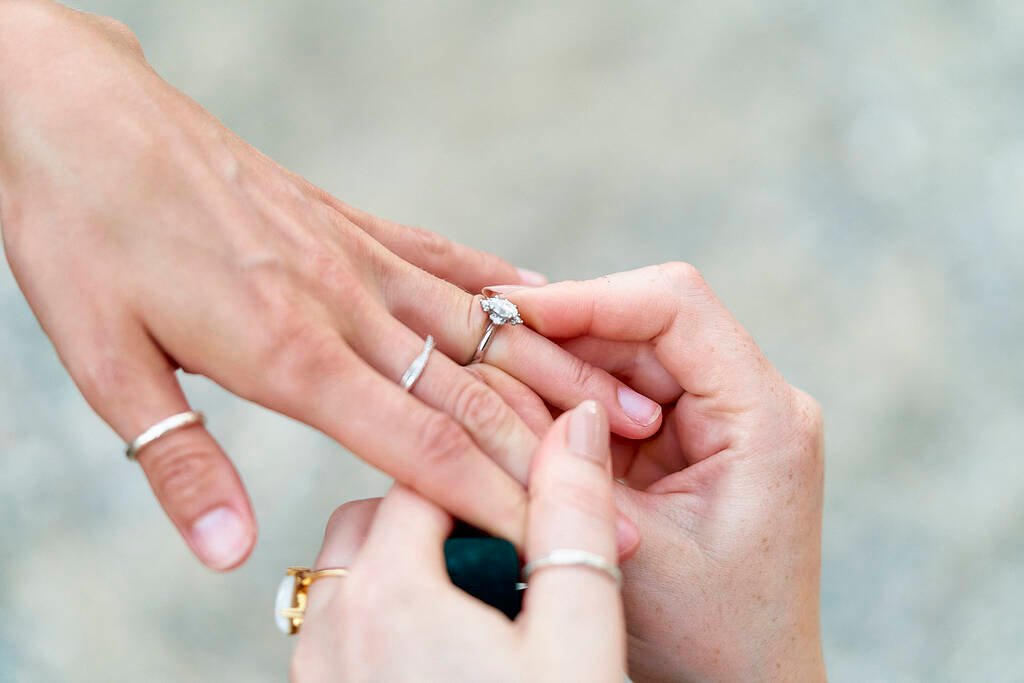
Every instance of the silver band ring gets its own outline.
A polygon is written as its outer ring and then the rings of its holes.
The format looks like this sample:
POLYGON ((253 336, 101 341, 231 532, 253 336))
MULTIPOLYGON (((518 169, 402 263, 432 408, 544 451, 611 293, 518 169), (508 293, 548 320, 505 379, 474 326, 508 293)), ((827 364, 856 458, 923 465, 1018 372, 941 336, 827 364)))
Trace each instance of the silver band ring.
POLYGON ((135 460, 142 449, 161 438, 172 432, 192 426, 205 424, 205 416, 200 411, 187 411, 173 415, 161 420, 146 430, 126 446, 125 456, 130 460, 135 460))
POLYGON ((405 392, 410 392, 422 374, 427 364, 430 355, 436 346, 434 338, 428 334, 425 341, 423 348, 419 355, 415 358, 400 380, 400 385, 405 392))
POLYGON ((481 307, 489 317, 489 323, 480 341, 477 346, 473 357, 469 364, 474 364, 482 361, 489 345, 493 339, 496 328, 505 325, 518 325, 523 323, 516 305, 512 302, 500 296, 484 297, 480 301, 481 307))
POLYGON ((486 352, 488 346, 493 338, 495 330, 497 326, 493 323, 489 323, 483 336, 475 351, 473 358, 469 364, 475 364, 481 362, 486 352))
POLYGON ((596 570, 608 576, 620 587, 622 582, 622 572, 616 564, 609 561, 600 555, 579 549, 559 548, 552 551, 545 555, 526 564, 523 570, 523 580, 527 582, 532 574, 542 569, 553 567, 576 566, 596 570))

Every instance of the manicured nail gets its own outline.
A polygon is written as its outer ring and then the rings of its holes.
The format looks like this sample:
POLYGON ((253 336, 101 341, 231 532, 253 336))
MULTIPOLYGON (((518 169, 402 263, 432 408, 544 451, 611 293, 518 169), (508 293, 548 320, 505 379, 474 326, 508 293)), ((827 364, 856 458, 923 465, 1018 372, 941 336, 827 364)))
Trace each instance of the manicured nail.
POLYGON ((548 278, 542 274, 534 271, 522 268, 517 268, 517 271, 523 284, 530 286, 542 286, 548 284, 548 278))
POLYGON ((571 412, 567 428, 567 445, 569 450, 582 457, 602 464, 609 458, 609 434, 606 417, 602 408, 596 401, 586 400, 571 412))
POLYGON ((623 386, 618 389, 618 400, 621 407, 628 417, 641 426, 649 426, 658 418, 662 406, 627 387, 623 386))
POLYGON ((620 512, 616 513, 616 540, 617 550, 620 558, 632 552, 640 542, 640 537, 639 530, 634 522, 620 512))
POLYGON ((482 289, 482 293, 486 296, 499 295, 504 295, 527 288, 525 285, 492 285, 491 286, 487 286, 482 289))
POLYGON ((207 513, 194 523, 191 530, 192 541, 201 559, 209 566, 215 569, 227 569, 241 561, 249 550, 250 540, 248 529, 236 511, 226 506, 220 506, 207 513))

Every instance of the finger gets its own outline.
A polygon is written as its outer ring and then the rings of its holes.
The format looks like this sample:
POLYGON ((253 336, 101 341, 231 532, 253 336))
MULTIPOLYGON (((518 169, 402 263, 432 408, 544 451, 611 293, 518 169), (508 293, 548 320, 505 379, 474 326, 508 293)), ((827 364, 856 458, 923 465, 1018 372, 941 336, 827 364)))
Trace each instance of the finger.
POLYGON ((487 284, 497 282, 519 283, 530 286, 539 286, 547 283, 547 278, 540 274, 529 270, 516 268, 497 256, 456 243, 436 233, 417 227, 409 227, 380 218, 331 197, 329 204, 395 254, 404 260, 467 291, 478 292, 487 284))
MULTIPOLYGON (((156 338, 184 367, 200 372, 233 393, 317 428, 371 464, 435 501, 456 516, 521 547, 525 518, 525 494, 522 486, 480 451, 464 429, 449 416, 428 406, 399 388, 395 378, 382 376, 351 350, 322 309, 302 300, 268 303, 243 290, 233 297, 231 307, 220 301, 216 312, 207 301, 167 295, 163 306, 149 309, 156 338), (203 320, 206 326, 180 325, 182 320, 203 320)), ((361 311, 375 304, 366 296, 352 304, 361 311)), ((224 292, 234 292, 231 282, 224 282, 224 292)), ((349 319, 349 328, 358 327, 360 319, 349 319)))
POLYGON ((687 264, 670 263, 612 275, 590 281, 558 283, 538 290, 522 289, 510 293, 508 297, 519 305, 523 319, 543 335, 558 338, 595 337, 619 341, 658 342, 655 346, 658 359, 686 392, 700 396, 725 395, 740 399, 761 395, 750 390, 763 388, 758 380, 777 376, 751 338, 718 300, 696 270, 687 264))
MULTIPOLYGON (((632 438, 644 438, 656 432, 661 421, 661 407, 601 370, 581 360, 524 326, 503 325, 497 328, 484 358, 485 362, 501 369, 527 385, 549 403, 563 409, 568 409, 587 399, 597 400, 607 409, 613 432, 632 438)), ((388 288, 388 306, 394 316, 420 334, 433 334, 442 350, 452 358, 470 361, 488 325, 488 316, 480 306, 479 297, 470 297, 450 284, 434 278, 395 277, 388 288)))
POLYGON ((382 498, 372 498, 370 499, 351 501, 337 508, 332 514, 326 526, 323 543, 314 565, 315 569, 331 567, 347 567, 352 564, 366 540, 382 498))
MULTIPOLYGON (((382 498, 374 498, 363 500, 351 501, 337 508, 327 522, 323 543, 313 567, 314 569, 335 568, 348 568, 353 565, 365 542, 382 498)), ((306 617, 307 622, 315 623, 319 622, 319 614, 331 604, 331 600, 341 588, 340 581, 313 581, 308 592, 310 597, 306 617)), ((304 627, 303 632, 309 631, 308 627, 304 627)))
POLYGON ((657 358, 653 346, 644 342, 625 342, 605 340, 587 336, 570 340, 560 343, 563 349, 594 366, 602 369, 643 395, 663 405, 673 404, 683 392, 678 382, 672 377, 657 358))
MULTIPOLYGON (((412 389, 412 394, 429 406, 447 414, 464 428, 483 452, 519 481, 525 484, 530 461, 538 440, 537 436, 496 392, 436 349, 428 358, 425 368, 412 389)), ((397 382, 424 347, 424 341, 382 309, 365 313, 350 342, 355 351, 385 377, 391 377, 397 382), (389 340, 390 344, 382 345, 380 340, 389 340)))
POLYGON ((358 568, 366 575, 378 577, 385 581, 392 580, 450 586, 443 549, 445 540, 451 531, 453 522, 451 517, 442 509, 409 488, 396 484, 384 499, 377 512, 375 521, 358 562, 358 568))
POLYGON ((465 371, 469 373, 492 388, 528 426, 534 434, 539 437, 546 433, 554 420, 543 400, 527 386, 496 367, 483 363, 478 363, 465 367, 465 371))
MULTIPOLYGON (((531 468, 529 517, 527 537, 527 558, 532 561, 545 557, 556 549, 574 549, 588 552, 612 562, 616 559, 616 512, 612 496, 612 481, 608 471, 609 457, 609 435, 606 417, 597 402, 588 401, 560 417, 541 443, 531 468)), ((583 566, 554 566, 535 571, 530 577, 525 606, 530 633, 539 632, 551 637, 569 632, 592 646, 595 656, 611 656, 619 664, 624 653, 622 605, 617 582, 603 572, 583 566)))
MULTIPOLYGON (((196 425, 169 433, 140 450, 137 458, 158 500, 174 525, 200 561, 214 570, 228 570, 244 562, 254 546, 257 533, 251 506, 237 472, 219 446, 202 426, 196 425)), ((175 367, 136 322, 126 320, 114 333, 119 345, 92 358, 76 357, 68 359, 69 370, 91 406, 126 442, 130 442, 147 429, 167 417, 190 409, 175 376, 175 367)))
POLYGON ((352 357, 346 369, 337 368, 318 379, 307 374, 306 379, 318 401, 292 401, 281 405, 285 414, 291 414, 318 428, 396 479, 435 501, 456 516, 521 546, 525 511, 525 496, 522 487, 479 449, 462 427, 446 414, 430 408, 400 389, 394 382, 375 373, 360 359, 352 357))
POLYGON ((680 443, 678 428, 678 419, 685 415, 685 411, 673 409, 667 413, 663 428, 658 434, 650 439, 633 443, 634 448, 620 475, 619 478, 632 488, 642 490, 666 476, 676 472, 697 461, 698 457, 690 457, 680 443))
MULTIPOLYGON (((345 630, 345 623, 338 618, 346 602, 344 590, 350 576, 330 576, 312 582, 307 589, 307 606, 299 636, 299 642, 293 661, 293 667, 302 667, 303 675, 291 677, 296 680, 329 680, 327 673, 318 669, 325 664, 321 652, 337 652, 349 635, 345 630)), ((323 544, 313 569, 350 568, 354 565, 371 527, 381 499, 376 498, 349 502, 336 509, 327 523, 323 544)))

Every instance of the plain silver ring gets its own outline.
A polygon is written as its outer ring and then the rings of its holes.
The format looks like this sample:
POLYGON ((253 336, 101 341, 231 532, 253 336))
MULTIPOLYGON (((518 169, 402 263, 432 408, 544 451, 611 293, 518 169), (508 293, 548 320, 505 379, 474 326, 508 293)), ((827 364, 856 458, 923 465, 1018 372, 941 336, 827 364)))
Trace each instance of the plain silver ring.
POLYGON ((423 349, 420 353, 412 362, 401 378, 400 385, 404 391, 410 392, 422 374, 427 364, 430 355, 436 346, 434 338, 428 335, 424 343, 423 349))
POLYGON ((623 575, 617 564, 610 562, 600 555, 584 550, 568 548, 558 548, 545 555, 526 564, 523 570, 523 581, 528 581, 531 575, 542 569, 553 567, 578 566, 598 571, 608 576, 615 582, 617 586, 621 586, 623 575))
POLYGON ((492 322, 488 324, 488 326, 476 349, 474 356, 470 363, 470 364, 481 363, 488 347, 494 336, 494 332, 498 326, 492 322))
POLYGON ((130 460, 135 460, 141 450, 152 443, 172 432, 192 426, 205 424, 205 417, 203 413, 196 411, 187 411, 164 418, 146 430, 127 445, 125 455, 130 460))

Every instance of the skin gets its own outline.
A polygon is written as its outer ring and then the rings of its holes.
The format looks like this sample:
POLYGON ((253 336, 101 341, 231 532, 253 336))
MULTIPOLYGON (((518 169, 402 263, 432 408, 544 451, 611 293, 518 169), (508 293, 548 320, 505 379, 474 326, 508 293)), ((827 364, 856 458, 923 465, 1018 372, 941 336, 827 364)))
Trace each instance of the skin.
MULTIPOLYGON (((614 501, 638 526, 641 540, 632 558, 623 564, 629 674, 634 681, 825 681, 818 616, 823 458, 820 408, 810 396, 786 383, 690 264, 668 263, 583 282, 561 283, 538 289, 500 288, 517 304, 528 324, 665 403, 666 426, 658 435, 640 442, 612 439, 613 472, 624 483, 613 488, 614 501)), ((374 569, 402 574, 397 586, 375 587, 369 578, 354 588, 338 583, 323 604, 310 594, 310 609, 317 610, 308 649, 301 642, 295 658, 299 680, 349 680, 340 674, 359 672, 351 680, 411 680, 437 666, 454 680, 597 680, 569 671, 580 662, 572 629, 619 618, 617 610, 581 618, 560 632, 561 660, 523 656, 502 630, 489 631, 455 611, 440 610, 443 617, 433 622, 434 595, 411 589, 418 576, 398 568, 422 551, 397 546, 374 569), (393 637, 390 626, 415 624, 404 637, 393 637), (410 666, 392 679, 391 660, 410 666), (362 601, 367 592, 385 601, 379 607, 362 601), (520 677, 517 661, 527 662, 528 675, 520 677), (402 596, 393 606, 386 596, 402 596)), ((361 503, 336 513, 318 566, 338 566, 361 558, 354 550, 374 515, 373 504, 361 503)), ((486 380, 535 421, 541 418, 518 384, 501 379, 492 370, 486 380)), ((593 510, 587 478, 565 477, 555 496, 593 510)), ((560 604, 570 613, 582 608, 567 585, 560 604)), ((530 497, 544 497, 549 491, 534 478, 530 480, 530 497)), ((560 546, 579 547, 588 538, 566 534, 560 546)), ((611 635, 591 653, 619 641, 611 635)))
MULTIPOLYGON (((178 369, 207 376, 229 391, 315 427, 450 512, 522 546, 526 515, 525 476, 538 436, 490 387, 459 366, 470 359, 487 323, 478 301, 468 293, 493 280, 540 283, 543 279, 430 233, 379 219, 338 200, 259 153, 152 71, 132 33, 122 24, 40 0, 0 0, 0 222, 7 260, 31 307, 87 402, 127 442, 164 417, 190 409, 175 376, 178 369), (396 384, 429 333, 439 345, 411 396, 396 384)), ((255 543, 256 525, 247 495, 231 462, 203 427, 194 427, 168 435, 143 451, 138 460, 170 519, 200 560, 214 569, 230 569, 245 560, 255 543)), ((500 329, 485 359, 556 406, 565 409, 593 396, 607 409, 613 432, 632 438, 650 437, 661 425, 661 408, 600 369, 588 365, 526 327, 500 329)))
MULTIPOLYGON (((515 622, 452 586, 445 573, 442 546, 453 521, 441 509, 399 485, 384 500, 350 503, 333 514, 316 567, 350 566, 350 574, 342 579, 320 579, 309 588, 309 606, 292 662, 291 679, 298 682, 335 681, 578 681, 618 683, 624 679, 625 638, 621 598, 615 582, 605 574, 578 566, 542 569, 530 577, 523 610, 515 622)), ((590 400, 558 419, 542 440, 531 467, 527 556, 536 559, 557 548, 577 547, 611 559, 615 550, 614 510, 606 417, 598 404, 590 400)))
POLYGON ((630 676, 637 681, 825 681, 819 622, 819 591, 824 457, 821 409, 811 397, 787 383, 716 297, 693 266, 672 262, 584 282, 564 282, 537 289, 503 288, 530 326, 549 337, 564 340, 564 347, 662 402, 666 420, 660 434, 641 441, 614 440, 614 472, 625 484, 616 488, 616 505, 638 525, 642 541, 634 557, 625 564, 624 600, 628 627, 630 676))

